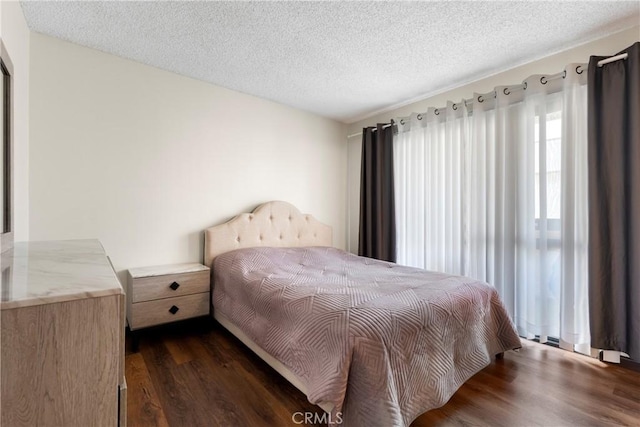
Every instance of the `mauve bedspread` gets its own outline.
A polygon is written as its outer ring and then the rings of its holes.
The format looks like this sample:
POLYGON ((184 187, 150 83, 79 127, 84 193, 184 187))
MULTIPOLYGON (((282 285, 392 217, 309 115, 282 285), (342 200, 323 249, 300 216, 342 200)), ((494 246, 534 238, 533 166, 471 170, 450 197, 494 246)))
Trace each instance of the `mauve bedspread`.
POLYGON ((239 249, 219 256, 214 261, 213 305, 262 348, 289 368, 307 386, 309 402, 332 402, 335 406, 331 420, 342 420, 342 426, 407 426, 420 414, 443 405, 466 380, 489 364, 494 355, 521 345, 512 323, 495 289, 487 284, 464 277, 432 272, 356 256, 334 248, 324 247, 287 248, 263 248, 239 249))

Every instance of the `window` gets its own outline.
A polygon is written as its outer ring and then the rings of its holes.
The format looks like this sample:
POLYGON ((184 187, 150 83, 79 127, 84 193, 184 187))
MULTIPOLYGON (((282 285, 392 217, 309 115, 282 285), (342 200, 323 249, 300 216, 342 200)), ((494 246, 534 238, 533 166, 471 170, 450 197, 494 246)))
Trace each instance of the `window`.
POLYGON ((549 243, 559 245, 561 218, 561 195, 562 133, 561 111, 557 110, 550 113, 535 116, 535 205, 536 233, 539 237, 541 232, 545 232, 547 237, 551 239, 549 243))
POLYGON ((552 109, 547 106, 547 111, 536 115, 534 123, 535 129, 534 141, 535 151, 535 222, 537 255, 533 257, 538 263, 539 277, 541 287, 536 301, 545 313, 546 333, 551 335, 537 336, 542 343, 550 340, 557 344, 560 332, 561 264, 561 241, 562 177, 562 110, 552 109))

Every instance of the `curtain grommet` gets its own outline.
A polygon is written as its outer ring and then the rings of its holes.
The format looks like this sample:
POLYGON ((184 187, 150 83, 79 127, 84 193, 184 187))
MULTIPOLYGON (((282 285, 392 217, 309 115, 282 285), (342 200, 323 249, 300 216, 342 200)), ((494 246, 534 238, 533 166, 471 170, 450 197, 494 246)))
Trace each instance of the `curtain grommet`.
POLYGON ((505 87, 503 90, 504 95, 509 95, 511 93, 508 88, 505 87))
POLYGON ((420 114, 418 114, 417 117, 418 120, 422 120, 422 115, 420 114))
POLYGON ((480 103, 484 102, 484 99, 482 95, 479 95, 477 98, 478 102, 480 103))
POLYGON ((582 70, 580 65, 579 64, 576 68, 576 72, 577 74, 581 74, 585 71, 583 70, 582 70))
POLYGON ((439 115, 439 109, 435 109, 434 113, 435 115, 439 115))
POLYGON ((546 76, 542 76, 540 79, 540 83, 544 85, 546 85, 548 83, 548 79, 547 81, 546 76))

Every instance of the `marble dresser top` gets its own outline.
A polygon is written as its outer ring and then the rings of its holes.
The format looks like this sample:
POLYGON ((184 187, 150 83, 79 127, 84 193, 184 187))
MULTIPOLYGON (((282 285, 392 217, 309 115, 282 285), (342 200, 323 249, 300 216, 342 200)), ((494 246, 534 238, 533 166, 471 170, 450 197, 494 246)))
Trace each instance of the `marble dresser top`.
POLYGON ((98 240, 68 240, 66 241, 52 241, 15 243, 13 249, 2 254, 0 262, 0 306, 2 310, 20 307, 75 300, 90 297, 97 297, 124 293, 104 249, 98 240))

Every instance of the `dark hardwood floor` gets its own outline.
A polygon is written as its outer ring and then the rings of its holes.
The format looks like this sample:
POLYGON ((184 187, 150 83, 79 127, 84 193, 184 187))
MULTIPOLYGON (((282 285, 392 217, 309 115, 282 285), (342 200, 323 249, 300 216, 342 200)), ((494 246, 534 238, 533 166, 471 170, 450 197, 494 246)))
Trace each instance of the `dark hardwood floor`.
MULTIPOLYGON (((140 331, 138 352, 133 352, 129 336, 126 357, 126 376, 128 387, 128 425, 132 427, 143 426, 296 426, 292 419, 294 412, 312 412, 322 416, 323 411, 307 401, 306 397, 279 375, 212 319, 203 318, 140 331)), ((412 427, 441 426, 598 426, 617 425, 640 426, 640 373, 547 346, 527 341, 519 352, 508 351, 502 360, 495 361, 464 384, 444 407, 426 413, 413 422, 412 427)))

